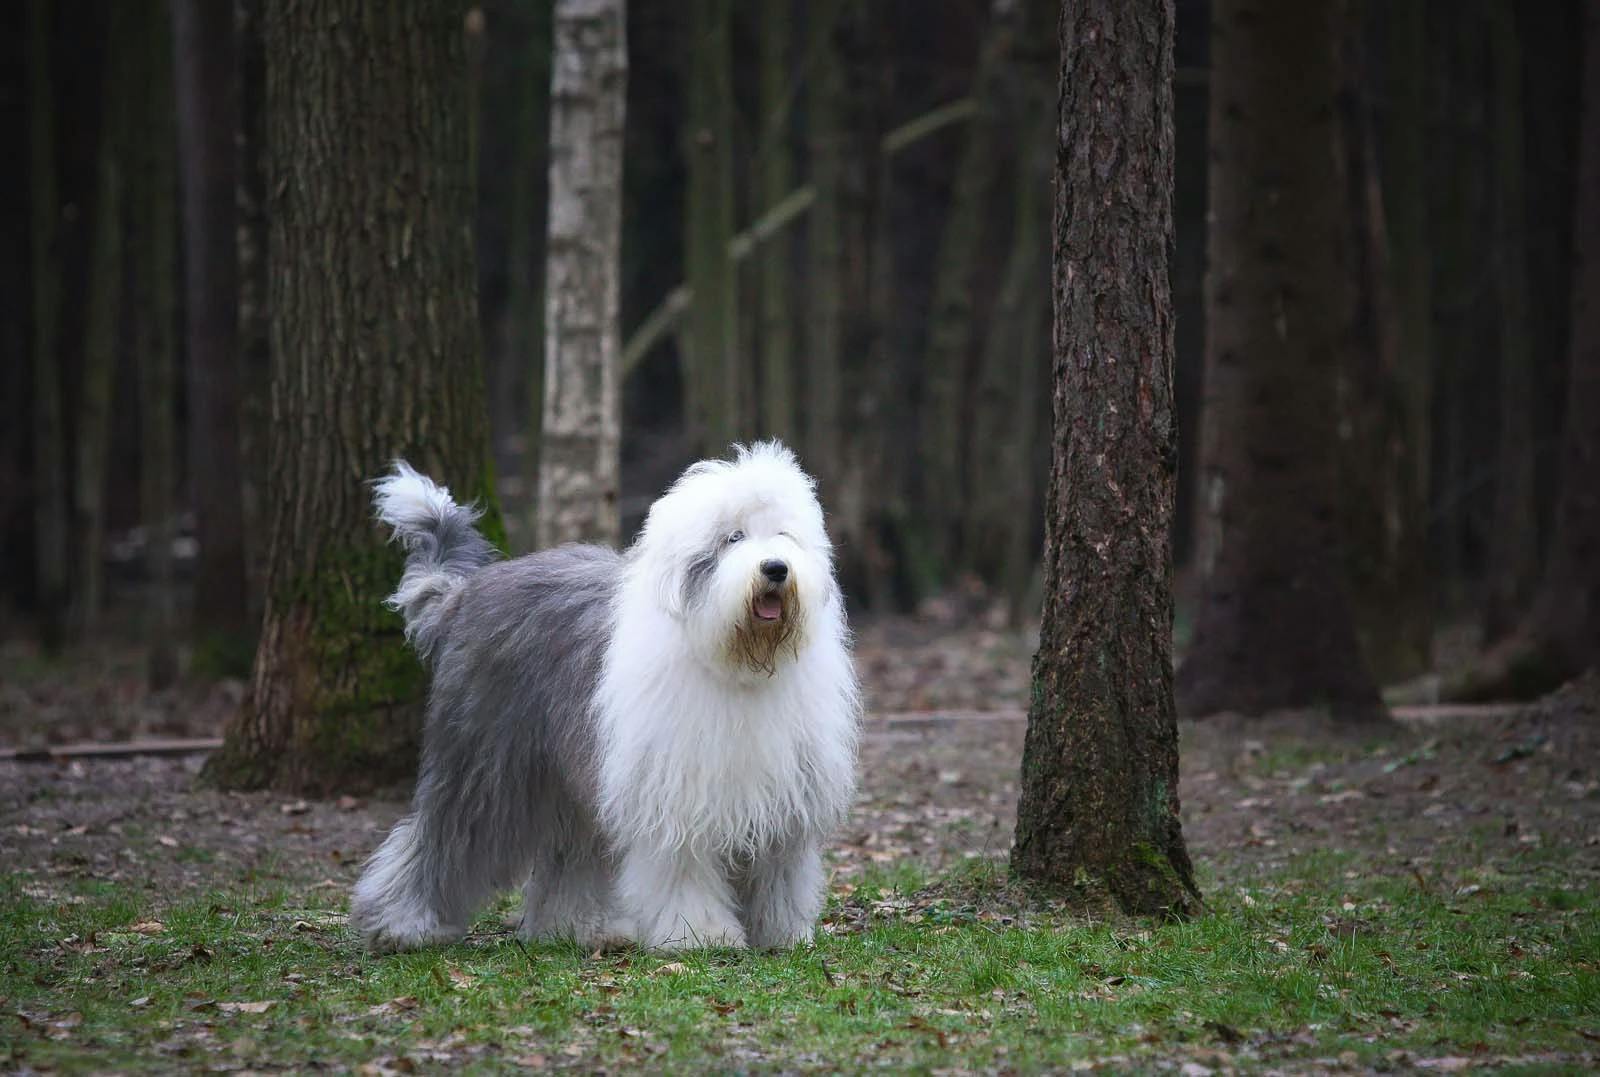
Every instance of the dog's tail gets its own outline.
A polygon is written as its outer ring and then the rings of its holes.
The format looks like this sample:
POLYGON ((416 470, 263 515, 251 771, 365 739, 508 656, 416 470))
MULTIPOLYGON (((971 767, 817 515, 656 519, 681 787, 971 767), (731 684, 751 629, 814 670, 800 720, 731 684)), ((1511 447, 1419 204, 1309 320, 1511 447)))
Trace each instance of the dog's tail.
POLYGON ((409 552, 401 583, 386 603, 404 616, 406 636, 424 659, 429 657, 443 637, 442 603, 470 575, 496 558, 496 549, 472 526, 482 513, 473 507, 457 505, 446 489, 412 468, 404 460, 395 460, 391 473, 375 483, 374 502, 377 517, 390 527, 409 552))

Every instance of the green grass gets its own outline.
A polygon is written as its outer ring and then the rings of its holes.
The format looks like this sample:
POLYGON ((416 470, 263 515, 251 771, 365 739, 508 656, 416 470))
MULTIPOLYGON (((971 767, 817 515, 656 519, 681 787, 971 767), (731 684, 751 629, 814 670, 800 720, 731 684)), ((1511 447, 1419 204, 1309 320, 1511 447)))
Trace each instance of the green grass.
POLYGON ((1382 1062, 1396 1048, 1416 1056, 1556 1057, 1577 1068, 1600 1031, 1600 886, 1571 887, 1557 862, 1532 858, 1511 875, 1480 868, 1474 887, 1364 874, 1359 859, 1327 854, 1297 859, 1276 875, 1211 887, 1208 915, 1178 924, 1091 923, 1019 899, 987 864, 930 883, 909 867, 874 876, 829 901, 830 933, 814 947, 786 953, 588 954, 568 945, 519 948, 491 916, 467 944, 384 958, 364 953, 341 922, 342 895, 321 889, 321 904, 283 888, 183 896, 159 907, 106 883, 78 882, 75 892, 44 897, 28 876, 0 876, 0 1063, 7 1068, 163 1070, 214 1065, 343 1066, 395 1056, 422 1068, 506 1069, 525 1062, 699 1070, 982 1067, 1053 1068, 1084 1060, 1214 1059, 1258 1069, 1288 1059, 1382 1062), (233 1005, 269 1002, 264 1013, 233 1005))

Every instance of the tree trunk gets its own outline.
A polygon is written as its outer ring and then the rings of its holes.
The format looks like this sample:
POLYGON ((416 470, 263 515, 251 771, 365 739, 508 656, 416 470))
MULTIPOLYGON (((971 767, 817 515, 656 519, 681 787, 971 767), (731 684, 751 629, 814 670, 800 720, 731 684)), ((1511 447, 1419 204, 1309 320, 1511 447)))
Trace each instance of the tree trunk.
POLYGON ((1553 533, 1541 593, 1532 618, 1532 632, 1545 643, 1550 656, 1547 662, 1563 678, 1600 664, 1600 482, 1595 479, 1600 473, 1600 6, 1591 1, 1583 7, 1584 58, 1576 205, 1573 222, 1573 267, 1567 408, 1561 462, 1561 481, 1553 533))
POLYGON ((1481 670, 1447 692, 1453 699, 1534 698, 1600 662, 1600 486, 1594 479, 1600 468, 1600 61, 1600 5, 1590 4, 1583 11, 1584 60, 1573 234, 1569 376, 1561 454, 1561 474, 1552 537, 1539 592, 1519 631, 1488 655, 1481 670))
POLYGON ((48 650, 58 649, 64 641, 68 603, 68 520, 65 431, 58 349, 60 305, 59 199, 56 168, 55 107, 52 68, 54 3, 49 0, 30 0, 28 10, 30 200, 31 204, 32 343, 36 601, 39 612, 40 636, 48 650))
MULTIPOLYGON (((1007 125, 1008 83, 1015 78, 1013 54, 1025 2, 994 0, 969 95, 976 105, 956 171, 942 232, 931 298, 918 439, 927 548, 925 558, 942 569, 953 566, 961 529, 982 510, 967 511, 967 501, 982 492, 969 484, 968 450, 977 446, 969 421, 977 351, 975 299, 979 286, 980 253, 991 226, 991 190, 998 167, 998 139, 1007 125)), ((991 321, 1015 316, 999 308, 991 321)))
POLYGON ((551 93, 550 162, 544 399, 537 543, 541 548, 568 541, 619 542, 620 392, 619 338, 620 239, 624 115, 627 65, 624 6, 621 0, 560 0, 554 12, 555 55, 551 93))
POLYGON ((847 593, 857 596, 881 595, 892 571, 871 509, 877 492, 871 489, 883 459, 876 438, 886 374, 878 321, 883 283, 878 245, 881 180, 881 56, 873 34, 878 24, 870 9, 846 4, 829 23, 824 19, 813 25, 815 61, 810 114, 811 164, 816 201, 811 220, 809 286, 813 297, 807 337, 810 373, 807 439, 811 468, 818 477, 838 555, 840 575, 847 593))
POLYGON ((250 626, 259 625, 265 602, 266 531, 265 487, 269 460, 268 409, 270 398, 270 350, 267 317, 267 252, 265 106, 265 64, 261 0, 234 0, 235 90, 237 94, 235 150, 236 263, 238 272, 237 322, 240 386, 240 481, 250 626))
POLYGON ((1393 107, 1388 128, 1388 174, 1383 198, 1390 239, 1389 262, 1398 334, 1398 352, 1389 379, 1397 412, 1388 463, 1395 497, 1388 529, 1392 590, 1390 646, 1385 648, 1387 673, 1396 678, 1415 675, 1432 668, 1434 593, 1428 535, 1432 435, 1433 301, 1428 219, 1426 83, 1431 51, 1426 30, 1426 4, 1414 3, 1384 10, 1392 28, 1389 61, 1393 107))
POLYGON ((488 510, 481 526, 497 544, 503 537, 489 476, 486 418, 476 312, 462 37, 458 7, 448 0, 413 3, 379 11, 362 0, 310 0, 294 5, 267 5, 265 28, 270 209, 270 326, 274 359, 266 610, 249 695, 208 767, 209 777, 225 785, 321 793, 387 784, 412 772, 424 673, 403 640, 400 619, 382 605, 401 574, 402 553, 372 521, 368 481, 398 456, 446 482, 463 502, 477 500, 488 510))
POLYGON ((515 461, 525 499, 525 511, 508 518, 508 530, 513 520, 519 521, 512 549, 529 549, 536 541, 545 380, 543 274, 544 205, 549 205, 547 188, 551 75, 551 15, 547 4, 532 4, 536 26, 526 42, 511 190, 505 354, 500 365, 507 373, 505 390, 526 386, 506 404, 508 415, 515 417, 506 430, 518 452, 503 445, 496 448, 515 461))
POLYGON ((245 568, 240 443, 237 227, 235 169, 234 29, 232 8, 215 0, 174 0, 172 9, 178 95, 178 132, 182 173, 186 287, 190 472, 198 549, 194 580, 195 663, 200 669, 215 672, 242 671, 248 664, 251 630, 245 568))
POLYGON ((177 534, 176 488, 175 349, 176 205, 178 197, 175 155, 173 49, 165 0, 148 0, 142 7, 144 98, 140 128, 140 167, 133 179, 138 195, 136 212, 131 215, 138 271, 133 283, 139 379, 141 517, 147 538, 148 602, 145 636, 148 680, 153 690, 165 689, 177 680, 178 668, 172 546, 177 534))
MULTIPOLYGON (((74 483, 74 538, 78 563, 73 628, 80 638, 96 627, 104 595, 104 501, 123 290, 123 199, 129 82, 126 71, 127 57, 114 49, 105 69, 92 239, 89 257, 89 294, 86 301, 83 369, 75 435, 77 442, 74 483)), ((112 12, 110 41, 124 41, 132 38, 131 5, 117 5, 112 12)))
POLYGON ((1526 612, 1538 577, 1538 522, 1536 500, 1533 374, 1528 317, 1522 55, 1512 0, 1496 0, 1489 5, 1493 102, 1492 138, 1494 159, 1496 300, 1499 313, 1499 440, 1493 526, 1491 530, 1483 639, 1493 643, 1508 634, 1526 612))
POLYGON ((737 271, 726 250, 734 234, 735 202, 733 163, 731 0, 693 0, 689 9, 686 134, 684 151, 686 170, 686 274, 692 295, 687 336, 689 348, 686 365, 691 402, 690 437, 700 455, 721 454, 739 436, 742 402, 741 365, 738 360, 737 271))
POLYGON ((1212 10, 1209 271, 1207 286, 1208 360, 1205 391, 1202 492, 1207 514, 1200 552, 1203 591, 1194 643, 1176 679, 1181 704, 1191 714, 1323 705, 1351 715, 1376 713, 1378 697, 1359 650, 1345 589, 1336 531, 1334 380, 1351 311, 1342 230, 1344 204, 1336 161, 1337 44, 1344 5, 1335 0, 1282 5, 1265 0, 1216 0, 1212 10))
POLYGON ((1025 745, 1013 867, 1017 874, 1089 905, 1110 903, 1131 914, 1175 914, 1194 910, 1200 899, 1181 834, 1178 799, 1178 742, 1171 678, 1172 599, 1171 530, 1177 459, 1172 390, 1173 327, 1168 265, 1172 241, 1174 7, 1170 0, 1064 0, 1059 30, 1061 53, 1054 234, 1053 456, 1048 499, 1045 609, 1025 745))
MULTIPOLYGON (((760 294, 761 428, 764 434, 794 446, 799 433, 794 362, 794 316, 791 305, 794 288, 792 273, 793 245, 787 232, 765 243, 760 255, 760 294)), ((758 40, 760 76, 761 114, 768 125, 758 159, 762 210, 771 210, 790 194, 794 175, 793 153, 789 134, 788 103, 793 67, 790 54, 793 24, 793 6, 790 0, 781 0, 761 14, 758 40)))

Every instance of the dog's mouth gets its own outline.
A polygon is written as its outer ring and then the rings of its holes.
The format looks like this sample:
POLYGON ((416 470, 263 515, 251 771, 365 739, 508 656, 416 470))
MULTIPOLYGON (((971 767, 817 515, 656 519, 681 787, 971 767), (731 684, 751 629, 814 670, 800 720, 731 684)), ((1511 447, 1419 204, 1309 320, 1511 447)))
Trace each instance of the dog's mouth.
POLYGON ((752 612, 755 619, 764 622, 775 622, 781 620, 783 613, 783 601, 781 595, 776 591, 768 591, 758 594, 754 599, 752 605, 752 612))

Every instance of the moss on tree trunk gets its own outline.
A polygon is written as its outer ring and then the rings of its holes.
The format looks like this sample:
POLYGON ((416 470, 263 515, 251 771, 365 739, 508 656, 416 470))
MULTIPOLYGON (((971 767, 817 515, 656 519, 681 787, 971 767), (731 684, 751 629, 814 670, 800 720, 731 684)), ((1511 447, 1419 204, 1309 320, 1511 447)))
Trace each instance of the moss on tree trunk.
POLYGON ((1170 535, 1175 490, 1176 442, 1172 392, 1173 324, 1168 265, 1172 240, 1174 8, 1170 0, 1065 0, 1059 30, 1061 48, 1054 232, 1053 456, 1047 507, 1046 600, 1025 745, 1013 867, 1018 874, 1086 904, 1113 903, 1126 912, 1177 915, 1196 908, 1199 899, 1179 823, 1177 732, 1171 678, 1172 605, 1170 535))
POLYGON ((207 772, 218 784, 320 793, 371 787, 406 777, 414 765, 425 674, 403 641, 400 619, 381 605, 401 572, 402 553, 371 520, 369 480, 398 455, 449 484, 456 498, 488 507, 482 527, 499 544, 504 533, 493 501, 476 315, 461 10, 445 0, 387 8, 357 0, 319 0, 268 8, 265 25, 270 211, 269 320, 274 357, 271 459, 265 506, 269 531, 265 614, 249 694, 207 772))

